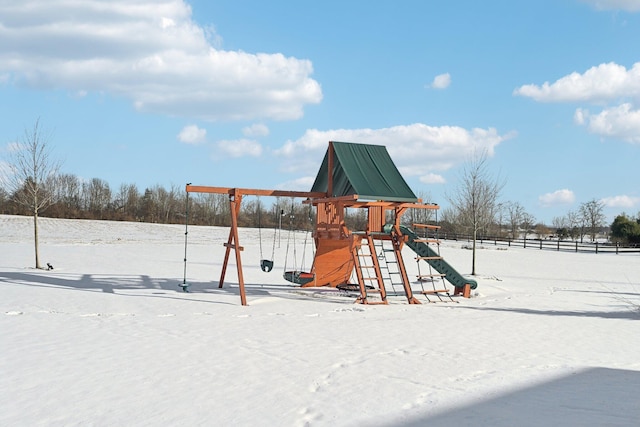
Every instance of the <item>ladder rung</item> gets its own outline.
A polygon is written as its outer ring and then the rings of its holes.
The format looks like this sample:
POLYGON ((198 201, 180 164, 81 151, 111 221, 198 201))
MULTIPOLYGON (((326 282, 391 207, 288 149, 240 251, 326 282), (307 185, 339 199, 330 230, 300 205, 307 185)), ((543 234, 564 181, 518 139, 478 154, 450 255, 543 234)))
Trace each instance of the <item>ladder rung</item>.
POLYGON ((422 294, 430 294, 445 293, 449 293, 449 290, 445 289, 443 290, 426 290, 419 292, 422 294))
POLYGON ((441 277, 445 277, 447 275, 445 274, 427 274, 425 275, 417 275, 416 277, 420 279, 425 278, 441 277))
POLYGON ((440 242, 440 240, 434 239, 418 238, 413 240, 415 241, 413 242, 420 243, 432 243, 439 244, 440 242))
POLYGON ((419 257, 421 256, 417 257, 416 256, 416 260, 440 260, 444 258, 440 256, 433 256, 419 257))

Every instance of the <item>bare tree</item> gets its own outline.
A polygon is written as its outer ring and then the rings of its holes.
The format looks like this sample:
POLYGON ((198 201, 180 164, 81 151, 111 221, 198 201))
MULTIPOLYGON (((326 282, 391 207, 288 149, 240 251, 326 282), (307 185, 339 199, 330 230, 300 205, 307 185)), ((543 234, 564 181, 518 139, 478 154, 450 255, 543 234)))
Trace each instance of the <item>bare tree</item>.
POLYGON ((29 209, 33 217, 34 228, 35 268, 42 268, 39 259, 38 218, 40 211, 45 209, 53 202, 51 185, 60 168, 60 162, 53 159, 50 144, 51 133, 45 133, 41 130, 39 118, 31 129, 25 129, 23 137, 19 138, 10 158, 8 182, 15 201, 29 209))
POLYGON ((567 220, 569 228, 569 234, 571 239, 576 240, 579 236, 582 242, 582 237, 581 216, 577 212, 573 211, 569 211, 567 214, 567 220))
POLYGON ((103 213, 110 207, 112 196, 111 190, 107 181, 98 178, 94 178, 89 181, 82 184, 82 191, 85 205, 85 209, 89 212, 92 218, 99 219, 103 219, 103 213))
POLYGON ((135 184, 126 184, 122 183, 116 196, 116 207, 121 213, 122 219, 131 221, 132 220, 136 220, 138 211, 138 204, 140 196, 137 188, 135 184))
POLYGON ((75 175, 69 174, 58 174, 56 177, 54 186, 53 203, 60 205, 60 214, 64 215, 64 217, 71 218, 77 217, 82 209, 81 201, 82 199, 82 183, 75 175))
MULTIPOLYGON (((435 211, 431 209, 427 209, 411 208, 406 215, 402 218, 404 223, 411 226, 416 223, 423 224, 428 224, 434 221, 436 216, 435 211)), ((420 191, 417 196, 421 199, 424 204, 434 204, 431 196, 429 192, 420 191)))
POLYGON ((526 213, 523 206, 516 202, 508 202, 505 206, 511 239, 518 239, 520 232, 520 227, 522 224, 524 216, 526 213))
POLYGON ((457 192, 453 195, 447 195, 448 200, 457 214, 458 219, 471 230, 473 243, 472 250, 472 275, 476 275, 476 242, 479 232, 484 231, 494 223, 498 209, 498 199, 501 191, 504 186, 504 181, 492 176, 488 168, 487 151, 475 152, 465 166, 457 192))
POLYGON ((583 222, 586 226, 592 242, 596 240, 596 235, 600 227, 604 224, 605 216, 603 212, 604 208, 604 204, 600 201, 594 199, 580 205, 580 214, 583 219, 583 222))
POLYGON ((532 215, 528 213, 524 212, 522 217, 521 220, 520 226, 524 233, 524 239, 526 239, 528 235, 534 231, 535 225, 535 217, 532 215))

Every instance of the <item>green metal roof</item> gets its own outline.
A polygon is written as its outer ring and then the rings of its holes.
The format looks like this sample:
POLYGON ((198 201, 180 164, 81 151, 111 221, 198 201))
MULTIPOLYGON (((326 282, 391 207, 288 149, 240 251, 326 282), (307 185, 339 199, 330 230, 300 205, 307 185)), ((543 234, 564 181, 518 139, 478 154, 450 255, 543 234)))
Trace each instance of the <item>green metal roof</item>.
MULTIPOLYGON (((416 202, 418 199, 399 172, 389 155, 385 146, 360 144, 343 142, 330 142, 333 146, 333 189, 331 197, 343 196, 357 194, 359 200, 376 200, 400 202, 416 202)), ((328 149, 311 190, 313 192, 328 192, 328 149)))

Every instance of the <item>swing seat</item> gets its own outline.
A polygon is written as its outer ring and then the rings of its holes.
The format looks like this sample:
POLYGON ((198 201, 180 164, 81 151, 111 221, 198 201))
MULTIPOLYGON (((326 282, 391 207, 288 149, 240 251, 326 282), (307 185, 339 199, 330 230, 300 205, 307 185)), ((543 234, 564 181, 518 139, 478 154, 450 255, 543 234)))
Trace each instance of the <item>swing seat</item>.
POLYGON ((298 271, 285 271, 283 275, 284 279, 295 284, 304 285, 314 281, 315 279, 315 275, 314 273, 298 271))
POLYGON ((262 271, 266 272, 270 272, 273 268, 274 264, 274 261, 272 260, 262 259, 260 262, 260 264, 262 271))

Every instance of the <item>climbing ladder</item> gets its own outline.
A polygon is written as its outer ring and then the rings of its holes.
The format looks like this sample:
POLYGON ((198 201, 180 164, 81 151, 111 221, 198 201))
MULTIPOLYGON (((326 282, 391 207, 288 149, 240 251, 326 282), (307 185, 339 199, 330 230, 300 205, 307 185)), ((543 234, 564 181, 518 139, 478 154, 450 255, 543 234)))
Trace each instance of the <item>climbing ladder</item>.
POLYGON ((441 226, 428 224, 421 224, 413 223, 413 229, 423 229, 423 237, 413 240, 417 243, 423 243, 436 247, 434 251, 438 256, 416 256, 418 271, 417 279, 421 286, 420 293, 424 295, 429 302, 433 302, 428 295, 435 295, 441 302, 445 302, 443 295, 449 300, 453 301, 450 292, 447 287, 445 281, 446 274, 440 273, 434 270, 428 261, 439 260, 443 259, 440 253, 440 241, 438 238, 438 231, 441 226), (419 261, 424 261, 428 267, 428 272, 423 273, 420 268, 421 262, 419 261), (424 283, 429 281, 432 285, 432 289, 425 289, 424 283), (427 230, 434 231, 435 236, 430 238, 427 234, 427 230))
POLYGON ((402 285, 407 301, 411 304, 421 304, 413 295, 402 258, 401 251, 402 244, 401 237, 394 234, 390 235, 383 233, 353 233, 356 240, 353 247, 354 268, 359 286, 360 294, 356 302, 367 304, 388 304, 385 282, 391 286, 395 295, 400 295, 395 286, 402 285), (374 302, 369 299, 370 294, 380 294, 380 299, 374 302), (391 241, 391 250, 384 245, 384 240, 391 241), (381 240, 380 246, 375 244, 375 240, 381 240), (377 252, 378 248, 382 248, 380 257, 377 252), (390 253, 394 254, 393 259, 390 259, 390 253))
POLYGON ((354 268, 358 282, 360 294, 356 301, 363 304, 388 304, 386 291, 377 255, 376 254, 374 240, 370 233, 353 233, 354 242, 353 249, 354 268), (374 301, 369 299, 371 293, 379 295, 379 299, 374 301))
POLYGON ((395 254, 391 239, 384 239, 374 240, 375 248, 377 254, 383 281, 391 286, 391 290, 387 292, 390 295, 398 296, 399 295, 404 295, 404 284, 401 270, 395 254))

